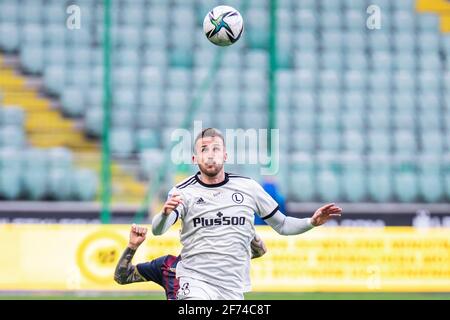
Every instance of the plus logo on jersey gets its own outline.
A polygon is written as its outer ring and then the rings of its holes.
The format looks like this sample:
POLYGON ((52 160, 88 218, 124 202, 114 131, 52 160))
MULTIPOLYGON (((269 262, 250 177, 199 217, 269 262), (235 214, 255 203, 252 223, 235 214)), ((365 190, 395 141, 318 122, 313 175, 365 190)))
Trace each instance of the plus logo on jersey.
POLYGON ((194 227, 200 226, 203 227, 219 226, 236 225, 244 225, 246 220, 245 217, 241 217, 233 216, 235 217, 224 216, 224 214, 220 211, 216 214, 216 218, 194 218, 193 221, 194 227))

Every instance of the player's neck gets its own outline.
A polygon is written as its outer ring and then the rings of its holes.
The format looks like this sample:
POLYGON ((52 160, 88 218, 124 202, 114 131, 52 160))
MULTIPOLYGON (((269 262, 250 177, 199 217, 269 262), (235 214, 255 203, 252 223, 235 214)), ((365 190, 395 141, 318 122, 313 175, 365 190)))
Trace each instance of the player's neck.
POLYGON ((212 177, 208 176, 202 172, 200 172, 199 179, 205 184, 217 184, 223 182, 225 179, 225 173, 223 169, 222 171, 217 174, 216 176, 212 177))

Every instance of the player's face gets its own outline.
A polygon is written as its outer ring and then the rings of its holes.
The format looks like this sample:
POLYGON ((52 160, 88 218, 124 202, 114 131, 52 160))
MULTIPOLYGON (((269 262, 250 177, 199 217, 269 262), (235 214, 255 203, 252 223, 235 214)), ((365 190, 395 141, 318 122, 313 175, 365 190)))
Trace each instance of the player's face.
POLYGON ((222 139, 219 137, 205 137, 198 140, 195 147, 196 152, 193 156, 193 161, 198 164, 200 171, 204 174, 210 177, 213 177, 220 173, 223 169, 224 163, 227 157, 226 151, 222 139))

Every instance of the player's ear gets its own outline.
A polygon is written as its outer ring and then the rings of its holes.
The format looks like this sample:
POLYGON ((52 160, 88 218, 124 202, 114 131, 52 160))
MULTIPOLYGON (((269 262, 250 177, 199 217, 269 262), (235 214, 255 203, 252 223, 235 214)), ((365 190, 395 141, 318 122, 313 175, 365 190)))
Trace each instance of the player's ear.
POLYGON ((226 151, 225 150, 223 161, 226 162, 228 158, 228 155, 226 151))
POLYGON ((192 156, 192 163, 195 164, 199 164, 197 162, 197 158, 195 152, 192 156))

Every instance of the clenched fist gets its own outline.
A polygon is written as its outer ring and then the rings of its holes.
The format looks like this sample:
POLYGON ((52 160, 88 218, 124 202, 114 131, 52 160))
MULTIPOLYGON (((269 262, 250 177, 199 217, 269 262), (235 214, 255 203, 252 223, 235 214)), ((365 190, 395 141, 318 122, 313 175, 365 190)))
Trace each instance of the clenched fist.
POLYGON ((128 247, 134 250, 136 250, 142 243, 146 238, 147 228, 138 226, 135 224, 133 224, 130 231, 130 234, 128 247))

